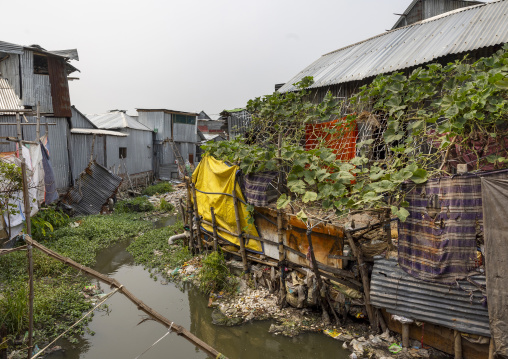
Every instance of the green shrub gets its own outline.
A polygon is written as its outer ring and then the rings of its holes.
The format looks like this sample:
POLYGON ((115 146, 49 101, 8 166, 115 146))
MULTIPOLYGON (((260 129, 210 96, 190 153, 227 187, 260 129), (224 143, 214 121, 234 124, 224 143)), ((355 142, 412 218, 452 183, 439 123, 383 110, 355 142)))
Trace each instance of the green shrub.
POLYGON ((160 202, 160 207, 159 205, 160 210, 166 212, 170 212, 174 211, 175 208, 174 205, 168 202, 163 198, 162 198, 160 202))
POLYGON ((169 192, 173 192, 174 190, 171 184, 167 182, 160 182, 160 183, 148 187, 142 192, 144 196, 145 195, 152 196, 157 193, 160 194, 164 194, 169 192))
POLYGON ((238 280, 238 279, 231 275, 230 271, 226 264, 225 258, 221 252, 213 252, 204 258, 202 263, 203 265, 198 275, 199 283, 199 287, 205 294, 209 294, 213 292, 222 291, 229 293, 235 292, 238 280))
POLYGON ((42 208, 35 216, 31 218, 31 226, 32 236, 35 240, 39 241, 45 238, 52 238, 54 230, 66 226, 69 222, 69 216, 61 211, 51 207, 49 208, 42 208))
POLYGON ((124 213, 145 212, 154 211, 155 209, 154 205, 150 202, 149 202, 147 197, 143 196, 133 198, 124 200, 118 202, 115 207, 116 207, 115 212, 118 213, 124 213))

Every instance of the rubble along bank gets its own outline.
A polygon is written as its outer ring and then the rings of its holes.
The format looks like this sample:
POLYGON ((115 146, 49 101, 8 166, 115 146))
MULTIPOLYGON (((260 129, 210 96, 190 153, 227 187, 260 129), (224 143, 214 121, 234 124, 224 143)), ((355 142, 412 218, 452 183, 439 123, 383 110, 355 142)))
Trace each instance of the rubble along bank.
MULTIPOLYGON (((350 318, 345 326, 333 326, 324 320, 319 309, 310 307, 298 309, 288 305, 282 308, 278 304, 278 298, 272 287, 263 284, 270 282, 260 278, 273 276, 270 266, 254 265, 251 269, 252 277, 257 279, 246 280, 235 277, 230 278, 235 291, 212 291, 209 297, 209 307, 213 307, 212 320, 215 325, 234 326, 257 320, 272 320, 276 322, 270 326, 269 333, 291 337, 307 332, 321 332, 343 342, 343 346, 353 352, 356 357, 383 358, 424 358, 447 355, 430 348, 423 348, 415 341, 409 349, 400 349, 401 335, 387 332, 381 335, 371 332, 369 325, 364 321, 350 318), (264 272, 264 277, 258 274, 264 272)), ((149 235, 136 238, 128 249, 133 255, 136 261, 144 265, 151 270, 155 269, 160 276, 177 283, 190 283, 197 287, 202 287, 200 274, 205 256, 201 255, 193 257, 180 241, 170 246, 166 243, 169 236, 177 232, 181 224, 159 230, 157 236, 149 235)), ((231 268, 239 267, 238 261, 230 261, 226 263, 231 268)))

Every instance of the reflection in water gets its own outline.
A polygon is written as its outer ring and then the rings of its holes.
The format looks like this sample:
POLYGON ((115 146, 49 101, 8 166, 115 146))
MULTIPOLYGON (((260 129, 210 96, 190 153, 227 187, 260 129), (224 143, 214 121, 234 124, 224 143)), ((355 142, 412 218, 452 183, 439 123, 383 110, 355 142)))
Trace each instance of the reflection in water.
MULTIPOLYGON (((235 327, 225 327, 213 325, 211 321, 212 309, 207 307, 207 298, 194 288, 189 286, 178 287, 173 284, 161 285, 161 277, 155 281, 143 267, 134 265, 132 256, 125 250, 129 242, 124 242, 113 246, 98 255, 95 269, 102 273, 112 276, 129 289, 136 296, 168 318, 183 326, 231 359, 250 359, 264 357, 297 359, 302 358, 345 358, 350 354, 341 348, 341 343, 321 334, 306 334, 292 339, 267 333, 271 322, 255 322, 235 327)), ((87 335, 73 348, 66 342, 56 343, 67 348, 65 352, 49 354, 46 358, 80 358, 84 359, 109 358, 134 358, 139 355, 166 333, 166 329, 157 322, 150 320, 140 323, 146 316, 127 299, 118 293, 107 301, 110 311, 109 315, 98 311, 89 326, 95 335, 87 335)), ((158 358, 185 358, 196 359, 208 357, 191 343, 173 333, 165 338, 143 355, 143 359, 158 358)), ((111 290, 103 285, 105 293, 111 290)))

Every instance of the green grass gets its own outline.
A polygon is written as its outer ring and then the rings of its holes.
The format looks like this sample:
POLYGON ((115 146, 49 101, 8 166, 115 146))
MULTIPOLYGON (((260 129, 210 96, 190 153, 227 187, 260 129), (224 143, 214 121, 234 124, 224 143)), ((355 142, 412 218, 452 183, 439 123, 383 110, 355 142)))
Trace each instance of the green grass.
POLYGON ((164 194, 169 192, 173 192, 174 190, 171 184, 167 182, 161 182, 155 185, 152 185, 146 188, 142 193, 144 195, 152 196, 157 193, 160 194, 164 194))
POLYGON ((115 207, 115 213, 126 213, 147 212, 154 211, 155 209, 154 205, 150 202, 149 202, 147 197, 143 196, 132 198, 120 201, 118 201, 115 207))
MULTIPOLYGON (((34 299, 34 311, 35 341, 40 346, 62 332, 81 317, 84 312, 92 306, 81 293, 82 288, 90 281, 75 270, 57 261, 34 249, 33 253, 35 298, 34 299)), ((78 227, 63 226, 41 237, 40 242, 49 248, 86 266, 93 266, 98 252, 121 240, 132 238, 153 228, 153 223, 141 220, 139 214, 116 214, 112 215, 97 215, 70 219, 70 223, 79 223, 78 227)), ((19 251, 0 257, 0 323, 6 324, 9 350, 26 346, 26 342, 20 341, 27 330, 27 284, 28 280, 26 252, 19 251)), ((83 335, 88 319, 70 333, 68 339, 73 341, 73 335, 83 335)))
POLYGON ((168 241, 169 237, 175 234, 181 233, 183 229, 182 223, 176 223, 175 225, 153 230, 135 239, 127 249, 134 257, 135 262, 151 269, 155 269, 162 272, 167 268, 173 268, 181 266, 184 262, 193 257, 188 249, 180 245, 169 246, 168 241), (158 256, 154 255, 154 250, 162 254, 158 256))

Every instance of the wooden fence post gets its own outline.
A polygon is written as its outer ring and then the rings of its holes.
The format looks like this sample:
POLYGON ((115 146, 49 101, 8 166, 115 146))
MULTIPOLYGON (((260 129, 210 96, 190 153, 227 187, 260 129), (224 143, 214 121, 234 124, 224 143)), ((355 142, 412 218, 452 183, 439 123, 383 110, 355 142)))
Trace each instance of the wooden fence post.
POLYGON ((194 209, 196 218, 197 233, 197 237, 199 248, 199 252, 201 253, 203 252, 203 248, 201 234, 201 223, 199 214, 198 210, 198 206, 196 192, 195 184, 191 181, 191 186, 194 205, 194 209))
POLYGON ((213 238, 213 250, 216 252, 218 249, 218 241, 217 228, 216 219, 213 206, 212 208, 211 206, 210 208, 212 220, 213 238))
POLYGON ((283 306, 286 294, 285 281, 284 282, 285 272, 285 266, 282 264, 285 260, 284 240, 283 223, 283 214, 280 208, 277 212, 277 229, 278 233, 279 253, 279 259, 280 281, 280 305, 283 306))
POLYGON ((234 206, 236 223, 237 227, 237 231, 240 247, 240 252, 242 259, 244 273, 248 273, 248 266, 246 254, 245 245, 240 219, 238 199, 236 193, 236 179, 235 182, 232 195, 233 195, 234 206))
POLYGON ((462 339, 460 331, 454 330, 454 355, 455 359, 462 359, 462 339))
POLYGON ((364 290, 364 299, 368 317, 370 323, 373 325, 375 324, 375 319, 372 307, 370 303, 370 284, 367 270, 364 263, 363 259, 363 255, 360 247, 357 247, 351 234, 348 230, 345 233, 354 256, 356 257, 361 276, 363 286, 364 290))
POLYGON ((196 254, 195 251, 194 237, 193 220, 193 213, 192 206, 190 198, 191 194, 190 193, 190 186, 188 182, 186 180, 187 184, 187 212, 190 235, 189 242, 189 247, 191 251, 192 254, 196 254))

